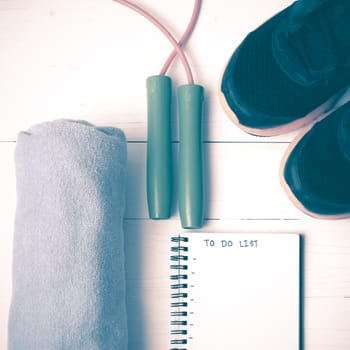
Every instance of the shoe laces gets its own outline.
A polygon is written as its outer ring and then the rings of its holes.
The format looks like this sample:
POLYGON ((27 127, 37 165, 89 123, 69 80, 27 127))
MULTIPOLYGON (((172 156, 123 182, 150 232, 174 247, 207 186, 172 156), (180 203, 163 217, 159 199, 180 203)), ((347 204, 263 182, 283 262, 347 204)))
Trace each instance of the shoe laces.
POLYGON ((289 71, 295 70, 295 80, 305 85, 326 84, 344 71, 345 69, 350 68, 350 1, 346 0, 299 0, 292 5, 288 16, 280 33, 280 38, 283 42, 279 45, 285 53, 285 57, 289 62, 289 71))

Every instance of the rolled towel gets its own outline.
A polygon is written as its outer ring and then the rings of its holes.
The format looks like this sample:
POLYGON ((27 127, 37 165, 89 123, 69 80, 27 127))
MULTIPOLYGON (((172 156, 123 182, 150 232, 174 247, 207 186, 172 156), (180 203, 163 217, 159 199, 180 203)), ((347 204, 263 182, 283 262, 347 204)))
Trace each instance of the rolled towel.
POLYGON ((125 200, 126 142, 122 130, 112 128, 98 128, 84 121, 58 120, 37 125, 18 135, 15 155, 17 194, 17 204, 15 224, 13 260, 13 293, 9 319, 8 350, 127 350, 127 327, 125 295, 123 220, 125 200))

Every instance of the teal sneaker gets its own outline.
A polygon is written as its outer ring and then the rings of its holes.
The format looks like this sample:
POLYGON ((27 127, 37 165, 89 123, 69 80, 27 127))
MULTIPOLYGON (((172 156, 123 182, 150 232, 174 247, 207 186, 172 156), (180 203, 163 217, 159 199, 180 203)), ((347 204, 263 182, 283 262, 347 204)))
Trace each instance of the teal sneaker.
POLYGON ((350 1, 338 0, 299 0, 274 16, 248 35, 234 52, 226 67, 220 83, 221 100, 228 115, 240 128, 249 133, 264 136, 271 136, 289 132, 302 127, 322 117, 334 104, 338 96, 350 83, 350 1))
POLYGON ((326 219, 340 219, 350 217, 350 102, 347 103, 320 121, 304 129, 289 146, 282 162, 280 176, 282 185, 288 196, 297 207, 307 214, 317 218, 326 219))

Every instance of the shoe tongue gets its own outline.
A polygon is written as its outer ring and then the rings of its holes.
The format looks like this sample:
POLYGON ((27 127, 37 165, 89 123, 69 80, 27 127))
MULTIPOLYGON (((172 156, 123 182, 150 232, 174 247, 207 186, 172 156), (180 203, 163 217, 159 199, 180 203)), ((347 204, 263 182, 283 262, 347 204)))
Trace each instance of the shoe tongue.
POLYGON ((282 70, 290 79, 303 86, 310 86, 324 84, 333 79, 345 69, 350 66, 350 1, 338 0, 299 0, 292 5, 287 16, 276 32, 272 40, 272 50, 276 61, 282 70))

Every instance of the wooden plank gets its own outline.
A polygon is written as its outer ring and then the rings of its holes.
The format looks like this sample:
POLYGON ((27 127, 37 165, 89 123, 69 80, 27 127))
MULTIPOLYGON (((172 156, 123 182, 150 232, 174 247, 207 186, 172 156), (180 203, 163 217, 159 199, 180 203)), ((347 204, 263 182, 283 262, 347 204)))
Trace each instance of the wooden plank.
POLYGON ((349 349, 350 339, 350 299, 338 298, 310 298, 305 301, 305 336, 304 341, 305 349, 310 350, 344 350, 349 349))
MULTIPOLYGON (((94 0, 72 2, 68 0, 26 2, 19 1, 0 1, 0 96, 2 96, 0 130, 0 140, 15 140, 17 132, 37 122, 61 118, 86 119, 94 123, 122 127, 130 140, 146 140, 146 102, 145 79, 150 75, 157 74, 172 49, 171 45, 144 19, 112 1, 102 2, 94 0)), ((205 86, 206 90, 205 114, 204 123, 208 140, 251 140, 252 137, 240 131, 226 117, 218 101, 218 81, 230 55, 247 33, 276 12, 289 4, 290 0, 270 0, 262 2, 258 0, 248 0, 240 3, 219 0, 215 2, 203 1, 198 24, 186 48, 186 52, 193 69, 196 82, 205 86)), ((164 3, 160 1, 148 0, 141 4, 166 23, 175 36, 179 37, 186 26, 192 10, 192 4, 185 0, 164 3)), ((175 86, 186 83, 184 71, 178 60, 170 71, 175 86)), ((176 127, 176 117, 174 117, 174 138, 177 139, 176 127)))
MULTIPOLYGON (((279 183, 279 165, 284 151, 287 145, 283 143, 274 144, 270 143, 259 144, 251 143, 204 143, 206 205, 205 212, 205 217, 209 219, 291 219, 300 218, 304 216, 301 212, 296 209, 287 198, 279 183)), ((146 144, 133 143, 128 145, 129 158, 128 179, 128 194, 126 214, 126 218, 147 218, 145 165, 146 161, 146 144)), ((176 195, 177 191, 176 174, 177 144, 174 144, 174 174, 175 178, 174 191, 174 215, 177 215, 177 202, 176 195)))

